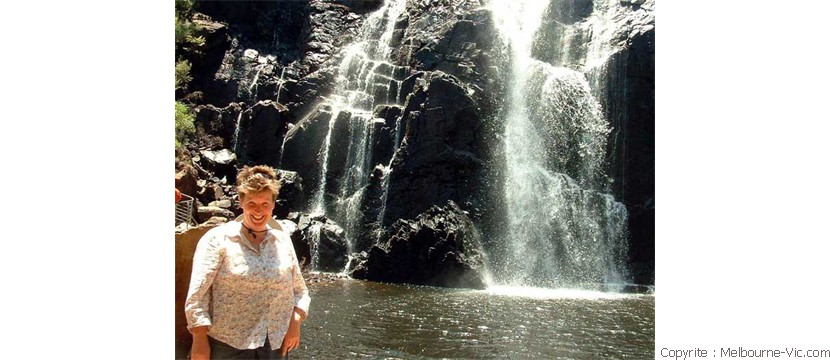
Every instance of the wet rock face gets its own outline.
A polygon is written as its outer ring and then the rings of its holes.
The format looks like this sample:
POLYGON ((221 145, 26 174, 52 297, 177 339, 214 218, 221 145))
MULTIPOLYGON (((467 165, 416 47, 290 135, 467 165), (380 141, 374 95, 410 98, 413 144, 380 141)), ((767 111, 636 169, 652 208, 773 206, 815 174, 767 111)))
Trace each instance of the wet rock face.
MULTIPOLYGON (((499 67, 504 67, 504 48, 497 36, 498 32, 489 11, 471 2, 463 2, 452 7, 447 3, 433 3, 426 1, 414 1, 407 8, 407 12, 398 23, 402 37, 396 55, 400 62, 408 62, 412 69, 424 71, 439 71, 453 76, 471 88, 471 96, 482 110, 490 112, 502 93, 499 67)), ((404 92, 412 87, 403 86, 402 93, 407 94, 412 92, 404 92)))
POLYGON ((603 108, 612 128, 608 151, 612 154, 609 174, 613 179, 612 188, 614 195, 624 203, 629 213, 629 229, 631 236, 629 256, 635 282, 642 284, 654 284, 655 172, 655 90, 654 86, 655 52, 655 31, 651 29, 631 38, 629 47, 612 55, 605 64, 606 73, 601 73, 602 68, 587 74, 605 88, 603 108))
POLYGON ((321 96, 327 96, 333 89, 340 53, 345 45, 352 41, 360 24, 367 15, 354 9, 370 7, 372 1, 310 1, 307 7, 308 12, 300 32, 300 60, 289 64, 285 68, 282 90, 278 95, 280 102, 286 105, 292 113, 307 114, 319 101, 321 96))
POLYGON ((556 66, 575 67, 584 64, 586 55, 586 46, 582 46, 591 40, 592 29, 579 23, 584 24, 594 10, 595 5, 593 0, 557 0, 549 3, 539 29, 536 33, 532 51, 534 58, 547 62, 556 66))
POLYGON ((194 123, 197 137, 200 143, 209 150, 218 150, 224 148, 231 148, 233 145, 238 118, 242 108, 239 104, 233 103, 223 108, 219 108, 211 104, 195 106, 193 110, 195 117, 194 123))
POLYGON ((239 2, 229 1, 202 1, 196 3, 196 10, 209 16, 215 20, 226 24, 233 37, 240 38, 252 45, 248 48, 266 49, 281 58, 292 59, 298 58, 301 44, 301 34, 296 30, 302 28, 305 19, 309 13, 308 3, 303 1, 256 1, 246 2, 243 7, 239 2))
POLYGON ((300 68, 305 74, 309 74, 317 70, 350 41, 359 22, 361 16, 352 12, 350 7, 340 4, 321 1, 311 1, 308 6, 308 14, 301 33, 302 41, 301 49, 303 57, 300 68))
POLYGON ((485 285, 483 280, 484 256, 479 232, 468 216, 453 201, 442 207, 434 206, 413 220, 399 220, 389 228, 387 240, 381 242, 368 251, 358 255, 356 265, 351 271, 351 275, 356 278, 377 281, 462 288, 484 289, 485 285))
POLYGON ((376 10, 380 8, 383 4, 385 0, 336 0, 336 3, 342 5, 346 7, 352 12, 359 14, 363 14, 371 12, 376 10))
POLYGON ((236 151, 238 155, 240 165, 268 165, 274 167, 278 166, 281 153, 282 143, 287 131, 287 108, 273 101, 266 100, 259 102, 249 109, 243 112, 239 122, 238 139, 236 143, 236 151))
POLYGON ((334 1, 312 0, 307 2, 301 1, 272 1, 239 3, 228 1, 198 2, 195 10, 207 15, 199 14, 211 28, 216 28, 208 41, 213 45, 205 49, 203 54, 190 56, 205 64, 198 67, 199 76, 194 81, 194 90, 200 90, 203 94, 200 103, 209 103, 220 107, 235 102, 255 103, 262 100, 274 100, 286 106, 292 111, 299 108, 307 109, 307 102, 312 101, 329 90, 336 63, 334 58, 345 44, 349 42, 363 17, 361 11, 372 11, 372 1, 360 1, 340 3, 334 1))
POLYGON ((396 219, 414 217, 436 204, 444 204, 449 200, 462 204, 472 201, 478 197, 479 186, 476 177, 484 164, 480 132, 482 122, 474 102, 457 79, 441 72, 427 73, 410 97, 403 115, 405 129, 399 155, 392 164, 384 224, 389 224, 396 219))
POLYGON ((324 109, 320 109, 308 115, 291 128, 287 133, 283 145, 283 155, 281 159, 281 168, 297 172, 302 179, 302 186, 308 197, 319 187, 321 161, 326 137, 329 131, 329 124, 332 115, 330 111, 324 109))

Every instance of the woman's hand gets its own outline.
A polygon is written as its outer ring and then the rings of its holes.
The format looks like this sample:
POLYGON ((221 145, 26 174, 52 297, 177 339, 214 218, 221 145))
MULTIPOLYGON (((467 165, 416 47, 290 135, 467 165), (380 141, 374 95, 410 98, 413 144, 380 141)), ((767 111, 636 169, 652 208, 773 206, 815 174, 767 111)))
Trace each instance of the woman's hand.
POLYGON ((210 346, 207 337, 207 327, 194 327, 191 331, 193 338, 193 342, 191 352, 191 360, 210 360, 210 346))
POLYGON ((300 336, 300 329, 303 315, 295 309, 292 315, 287 332, 283 340, 281 348, 281 355, 283 356, 290 351, 294 350, 299 346, 300 336))

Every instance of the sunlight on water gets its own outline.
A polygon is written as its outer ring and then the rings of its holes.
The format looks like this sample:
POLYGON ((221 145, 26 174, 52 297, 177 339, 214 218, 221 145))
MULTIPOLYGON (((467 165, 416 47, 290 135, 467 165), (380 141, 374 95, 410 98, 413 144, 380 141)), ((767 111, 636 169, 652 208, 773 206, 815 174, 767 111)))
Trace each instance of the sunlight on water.
POLYGON ((488 287, 484 292, 491 295, 522 297, 537 299, 586 299, 590 300, 599 299, 616 299, 636 296, 636 295, 595 291, 579 289, 553 289, 534 287, 496 285, 488 287))
POLYGON ((380 283, 344 279, 330 282, 309 283, 309 289, 313 304, 313 314, 303 326, 303 341, 295 354, 296 358, 339 359, 343 358, 450 359, 654 359, 654 297, 595 292, 583 290, 557 290, 503 286, 482 290, 455 289, 380 283))

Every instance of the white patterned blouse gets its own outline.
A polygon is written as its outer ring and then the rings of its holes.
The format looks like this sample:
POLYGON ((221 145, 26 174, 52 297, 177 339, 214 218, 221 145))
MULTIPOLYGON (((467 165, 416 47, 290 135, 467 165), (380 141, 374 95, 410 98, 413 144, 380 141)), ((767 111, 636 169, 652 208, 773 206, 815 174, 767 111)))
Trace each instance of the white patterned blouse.
POLYGON ((185 306, 188 329, 199 326, 209 326, 208 336, 239 349, 253 349, 263 346, 267 335, 272 349, 279 349, 288 327, 295 306, 308 314, 310 299, 290 237, 286 232, 279 228, 269 230, 264 240, 256 250, 241 234, 241 222, 230 221, 207 232, 200 240, 194 253, 192 274, 185 306))

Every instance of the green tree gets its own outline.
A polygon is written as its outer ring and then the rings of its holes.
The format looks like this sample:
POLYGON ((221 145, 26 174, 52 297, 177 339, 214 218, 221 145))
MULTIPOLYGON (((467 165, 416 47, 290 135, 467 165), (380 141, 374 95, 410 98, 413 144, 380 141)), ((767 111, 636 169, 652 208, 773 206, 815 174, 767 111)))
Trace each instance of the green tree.
POLYGON ((193 4, 191 0, 176 0, 175 5, 175 43, 177 50, 181 49, 186 51, 199 52, 199 48, 205 44, 205 38, 202 36, 197 36, 196 33, 200 30, 200 26, 189 21, 193 14, 192 6, 193 4))
MULTIPOLYGON (((175 0, 175 45, 178 58, 175 64, 175 90, 186 90, 189 82, 192 81, 191 70, 191 62, 184 59, 185 54, 200 55, 200 49, 205 43, 204 37, 195 35, 201 29, 199 25, 194 23, 190 20, 193 15, 193 0, 175 0)), ((195 134, 194 117, 191 107, 181 102, 175 101, 175 149, 181 148, 188 138, 195 134)))
POLYGON ((195 134, 194 117, 190 108, 186 105, 177 101, 175 103, 175 146, 177 150, 186 142, 187 138, 195 134))
POLYGON ((201 54, 201 48, 205 43, 204 37, 195 35, 202 27, 190 21, 193 14, 193 4, 192 0, 175 0, 175 44, 177 57, 178 59, 175 65, 175 90, 186 90, 188 84, 192 79, 190 74, 191 68, 191 62, 183 58, 188 54, 193 55, 197 55, 201 54))

